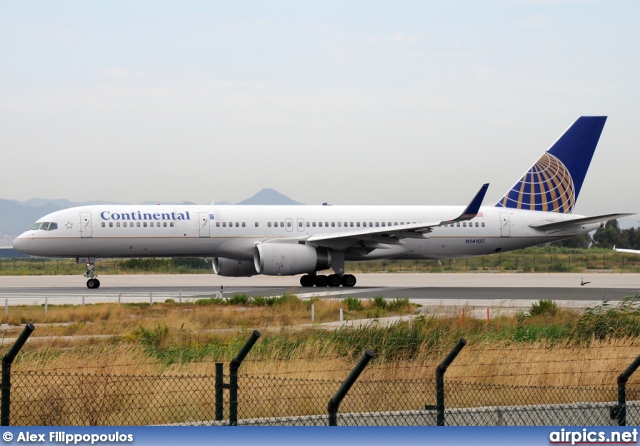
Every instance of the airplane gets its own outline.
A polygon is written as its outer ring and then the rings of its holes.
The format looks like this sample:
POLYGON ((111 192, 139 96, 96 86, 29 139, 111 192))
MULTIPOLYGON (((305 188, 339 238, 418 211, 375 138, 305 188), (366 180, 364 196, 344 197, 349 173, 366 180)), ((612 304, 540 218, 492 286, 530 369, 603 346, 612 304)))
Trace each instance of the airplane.
POLYGON ((613 248, 614 252, 626 253, 635 254, 640 254, 640 250, 624 249, 616 248, 614 244, 613 248))
POLYGON ((448 259, 478 256, 515 250, 581 235, 603 226, 604 222, 633 214, 623 213, 589 216, 572 215, 572 212, 606 120, 605 116, 585 116, 577 119, 494 206, 481 206, 489 184, 484 184, 467 206, 382 206, 318 205, 274 206, 194 205, 95 205, 70 208, 45 215, 15 240, 13 247, 22 253, 51 258, 75 258, 79 262, 86 262, 86 286, 92 290, 101 286, 94 268, 96 258, 200 257, 212 259, 213 272, 221 276, 300 275, 301 287, 354 287, 357 277, 345 273, 345 262, 388 259, 448 259), (318 273, 329 269, 334 271, 328 275, 318 273))

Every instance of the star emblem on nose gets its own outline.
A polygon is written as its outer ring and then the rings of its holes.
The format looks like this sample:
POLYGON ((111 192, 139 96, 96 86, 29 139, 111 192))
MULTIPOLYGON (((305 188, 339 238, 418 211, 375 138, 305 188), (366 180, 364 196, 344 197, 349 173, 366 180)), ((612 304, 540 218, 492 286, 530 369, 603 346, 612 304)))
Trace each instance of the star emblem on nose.
POLYGON ((72 229, 73 227, 73 223, 71 222, 67 222, 65 225, 66 229, 72 229))

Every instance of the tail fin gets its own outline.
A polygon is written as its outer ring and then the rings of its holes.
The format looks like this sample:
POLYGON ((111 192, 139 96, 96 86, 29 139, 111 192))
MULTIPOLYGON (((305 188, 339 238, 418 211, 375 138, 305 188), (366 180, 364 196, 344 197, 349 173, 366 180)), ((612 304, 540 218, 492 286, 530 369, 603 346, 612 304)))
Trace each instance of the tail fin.
POLYGON ((580 117, 540 158, 506 194, 495 206, 501 207, 563 213, 571 213, 579 194, 586 174, 606 120, 605 115, 595 117, 580 117))

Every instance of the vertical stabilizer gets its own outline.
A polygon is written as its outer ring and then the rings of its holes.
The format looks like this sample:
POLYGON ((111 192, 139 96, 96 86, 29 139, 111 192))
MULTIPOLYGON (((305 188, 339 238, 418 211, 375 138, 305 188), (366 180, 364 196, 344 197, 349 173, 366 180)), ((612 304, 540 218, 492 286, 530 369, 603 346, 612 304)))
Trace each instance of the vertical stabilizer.
POLYGON ((564 213, 571 213, 575 204, 606 120, 604 116, 595 117, 580 117, 540 158, 506 194, 495 206, 502 207, 564 213))

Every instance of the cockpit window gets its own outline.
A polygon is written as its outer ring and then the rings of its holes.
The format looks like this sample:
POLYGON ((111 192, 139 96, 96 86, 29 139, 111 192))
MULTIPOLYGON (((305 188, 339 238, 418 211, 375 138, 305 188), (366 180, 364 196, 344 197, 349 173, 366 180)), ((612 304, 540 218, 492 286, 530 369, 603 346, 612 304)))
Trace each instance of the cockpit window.
POLYGON ((33 224, 30 230, 42 230, 49 231, 57 229, 58 227, 57 223, 53 222, 38 222, 34 224, 33 224))

